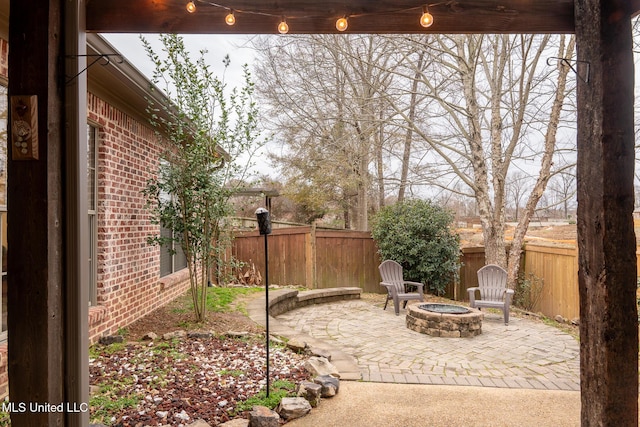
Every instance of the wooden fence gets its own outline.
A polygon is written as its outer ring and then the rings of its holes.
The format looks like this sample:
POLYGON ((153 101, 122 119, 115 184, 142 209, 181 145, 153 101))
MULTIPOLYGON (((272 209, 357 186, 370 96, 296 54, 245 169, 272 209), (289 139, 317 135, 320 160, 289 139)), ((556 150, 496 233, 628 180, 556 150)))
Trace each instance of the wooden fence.
MULTIPOLYGON (((366 232, 323 230, 312 227, 297 227, 285 229, 274 229, 269 238, 269 272, 271 284, 297 285, 312 289, 348 286, 358 286, 365 292, 384 292, 379 283, 378 265, 381 261, 370 233, 366 232)), ((522 270, 526 275, 532 275, 543 282, 542 296, 534 310, 551 317, 559 314, 568 319, 579 318, 578 276, 577 248, 573 247, 560 247, 528 242, 524 252, 522 270)), ((483 247, 475 247, 462 249, 460 280, 447 287, 445 297, 465 302, 469 298, 466 289, 477 285, 476 271, 485 264, 483 247)), ((264 274, 264 237, 254 231, 241 233, 235 239, 233 254, 237 259, 247 262, 252 261, 258 270, 264 274)))
MULTIPOLYGON (((543 284, 540 297, 534 309, 535 312, 540 312, 550 317, 554 317, 559 314, 568 319, 573 319, 579 317, 578 278, 577 249, 573 246, 565 245, 561 247, 536 243, 526 243, 521 262, 521 271, 525 277, 543 284)), ((463 248, 462 265, 460 272, 460 282, 447 289, 447 297, 460 301, 468 301, 468 295, 467 288, 477 286, 477 270, 483 266, 485 262, 484 247, 474 247, 470 248, 463 248), (454 288, 453 293, 448 289, 454 288)))
MULTIPOLYGON (((269 263, 269 280, 270 284, 297 285, 312 289, 317 289, 348 286, 356 286, 362 288, 364 292, 380 292, 378 266, 380 261, 375 244, 370 233, 344 230, 339 231, 318 229, 313 226, 291 228, 275 229, 268 237, 269 263)), ((257 231, 239 233, 235 238, 232 251, 236 258, 245 262, 253 262, 257 269, 264 275, 264 236, 259 235, 257 231)))

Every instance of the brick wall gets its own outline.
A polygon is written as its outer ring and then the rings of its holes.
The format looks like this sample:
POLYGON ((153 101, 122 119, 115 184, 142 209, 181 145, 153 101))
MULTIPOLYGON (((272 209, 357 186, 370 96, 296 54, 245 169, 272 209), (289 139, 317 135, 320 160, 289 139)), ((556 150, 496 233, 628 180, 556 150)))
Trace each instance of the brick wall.
POLYGON ((160 150, 153 131, 150 127, 135 120, 89 92, 88 97, 88 119, 99 128, 98 147, 98 191, 97 306, 90 309, 90 339, 92 343, 102 336, 115 333, 119 328, 125 326, 166 303, 185 291, 187 286, 183 272, 159 279, 160 263, 159 248, 147 244, 146 240, 149 235, 158 233, 158 226, 151 224, 142 193, 147 181, 157 169, 160 150))

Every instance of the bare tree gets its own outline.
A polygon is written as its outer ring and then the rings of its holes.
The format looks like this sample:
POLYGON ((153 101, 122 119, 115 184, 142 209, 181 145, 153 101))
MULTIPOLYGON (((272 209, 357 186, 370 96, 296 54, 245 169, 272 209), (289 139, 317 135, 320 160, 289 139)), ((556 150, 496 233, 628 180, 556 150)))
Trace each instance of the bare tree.
POLYGON ((259 90, 272 106, 269 116, 284 139, 287 150, 279 159, 297 180, 318 188, 333 201, 342 200, 347 225, 352 214, 356 228, 366 229, 370 198, 377 198, 379 207, 391 191, 397 188, 399 200, 419 185, 429 184, 431 195, 438 194, 434 186, 474 200, 482 224, 487 261, 508 267, 511 287, 515 283, 523 239, 538 202, 544 193, 558 149, 557 135, 568 94, 567 81, 569 70, 564 61, 546 62, 549 57, 572 58, 574 46, 573 39, 565 36, 497 35, 478 35, 383 37, 382 36, 300 36, 274 39, 260 46, 261 64, 258 69, 259 90), (534 172, 530 192, 519 215, 512 246, 507 258, 505 238, 507 176, 512 168, 522 168, 522 162, 533 162, 525 170, 534 172), (375 181, 378 191, 372 190, 375 181))
MULTIPOLYGON (((255 39, 254 44, 258 53, 258 91, 271 107, 266 115, 274 130, 283 138, 283 153, 275 157, 281 164, 288 181, 301 187, 318 189, 308 195, 326 197, 326 201, 340 205, 344 213, 345 227, 367 230, 372 185, 374 181, 370 168, 373 163, 383 170, 384 162, 382 153, 386 138, 394 132, 388 132, 385 96, 394 75, 388 70, 393 67, 392 51, 386 48, 385 39, 372 36, 329 36, 312 35, 302 36, 255 39)), ((378 181, 380 200, 384 201, 384 183, 378 181)))
POLYGON ((567 92, 567 78, 569 70, 562 61, 557 61, 557 67, 546 67, 545 57, 572 58, 574 45, 573 38, 544 36, 472 35, 438 36, 428 47, 418 43, 415 49, 427 49, 430 55, 427 60, 432 66, 420 74, 429 100, 429 117, 421 121, 411 120, 403 108, 397 108, 396 112, 404 117, 431 156, 428 161, 431 175, 439 177, 441 186, 451 188, 452 181, 462 183, 467 190, 467 194, 475 199, 482 224, 487 262, 508 266, 510 286, 514 285, 517 276, 522 242, 535 208, 547 185, 556 148, 556 137, 567 92), (506 178, 509 170, 517 161, 527 158, 538 159, 538 172, 514 233, 514 237, 508 258, 505 243, 506 178), (551 51, 552 41, 557 41, 556 51, 551 51))

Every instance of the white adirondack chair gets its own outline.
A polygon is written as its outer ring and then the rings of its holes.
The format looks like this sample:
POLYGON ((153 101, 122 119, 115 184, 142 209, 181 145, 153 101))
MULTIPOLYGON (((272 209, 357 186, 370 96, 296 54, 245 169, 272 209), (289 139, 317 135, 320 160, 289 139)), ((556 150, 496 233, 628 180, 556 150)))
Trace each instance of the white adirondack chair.
POLYGON ((508 325, 509 319, 509 308, 515 291, 507 288, 507 271, 498 265, 490 264, 479 269, 477 273, 478 279, 478 287, 468 288, 470 304, 471 307, 481 309, 482 307, 497 308, 503 311, 505 324, 508 325), (478 291, 480 298, 476 300, 476 291, 478 291))
POLYGON ((408 300, 417 300, 424 301, 423 292, 423 284, 418 282, 405 281, 403 278, 403 269, 400 264, 392 260, 385 260, 380 264, 379 269, 382 279, 379 285, 386 287, 388 292, 384 308, 385 311, 389 300, 393 300, 396 315, 399 315, 399 305, 400 301, 404 301, 405 308, 408 300), (406 285, 417 287, 417 292, 407 292, 406 285))

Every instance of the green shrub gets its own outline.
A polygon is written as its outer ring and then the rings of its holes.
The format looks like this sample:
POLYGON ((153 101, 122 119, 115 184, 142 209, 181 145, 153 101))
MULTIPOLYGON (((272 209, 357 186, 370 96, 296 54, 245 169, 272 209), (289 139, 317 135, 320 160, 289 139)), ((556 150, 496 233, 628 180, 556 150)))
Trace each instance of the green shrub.
POLYGON ((544 283, 543 279, 531 273, 527 274, 529 275, 523 274, 518 278, 512 304, 527 311, 533 311, 535 308, 541 297, 544 283))
POLYGON ((460 264, 460 255, 459 236, 450 228, 454 218, 451 212, 427 200, 407 200, 407 201, 383 208, 372 219, 372 234, 382 258, 394 260, 403 266, 405 280, 423 282, 429 290, 439 295, 443 294, 448 285, 458 279, 460 264))

